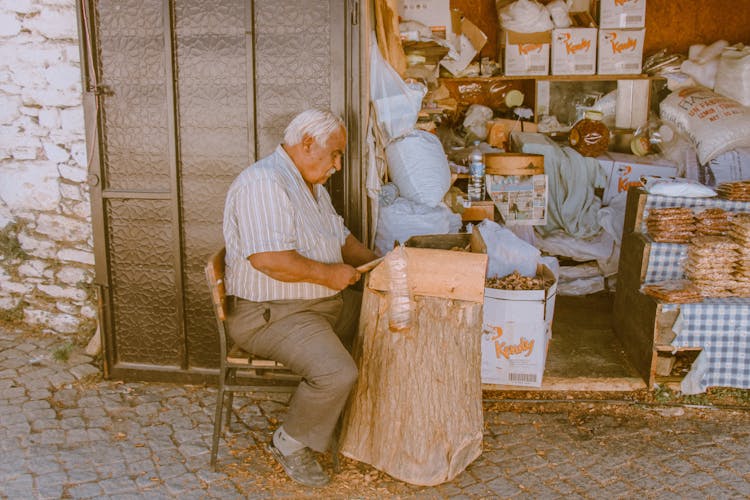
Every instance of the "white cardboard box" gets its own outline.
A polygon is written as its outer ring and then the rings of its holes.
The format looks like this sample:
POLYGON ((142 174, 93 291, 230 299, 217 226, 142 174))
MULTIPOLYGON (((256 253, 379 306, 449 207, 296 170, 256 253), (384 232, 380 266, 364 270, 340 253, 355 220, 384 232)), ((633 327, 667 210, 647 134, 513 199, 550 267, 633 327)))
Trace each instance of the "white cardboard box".
POLYGON ((643 51, 645 38, 645 28, 637 29, 609 29, 599 28, 598 45, 597 73, 606 75, 623 74, 640 74, 642 70, 643 51))
POLYGON ((505 290, 486 288, 483 309, 482 360, 481 371, 482 383, 491 384, 540 387, 545 367, 548 343, 551 335, 551 329, 557 285, 552 272, 547 266, 539 265, 539 271, 547 278, 554 282, 544 290, 505 290))
POLYGON ((410 20, 417 21, 431 28, 444 29, 447 37, 452 31, 452 24, 450 0, 399 0, 397 8, 399 16, 404 20, 410 20))
POLYGON ((574 12, 570 14, 571 26, 567 28, 556 28, 552 30, 551 53, 551 75, 591 75, 596 74, 598 30, 590 14, 586 12, 574 12))
POLYGON ((667 160, 654 157, 643 157, 621 153, 610 152, 606 154, 613 160, 611 173, 608 184, 604 191, 603 198, 603 204, 608 205, 614 197, 621 193, 625 193, 630 186, 641 186, 640 177, 643 175, 656 175, 664 177, 672 177, 677 176, 677 166, 673 163, 667 160))
POLYGON ((503 31, 501 35, 504 47, 504 74, 511 76, 541 76, 549 74, 550 51, 551 31, 535 33, 517 33, 510 31, 503 31))
POLYGON ((646 7, 646 0, 599 0, 599 26, 602 28, 638 28, 645 27, 646 7))

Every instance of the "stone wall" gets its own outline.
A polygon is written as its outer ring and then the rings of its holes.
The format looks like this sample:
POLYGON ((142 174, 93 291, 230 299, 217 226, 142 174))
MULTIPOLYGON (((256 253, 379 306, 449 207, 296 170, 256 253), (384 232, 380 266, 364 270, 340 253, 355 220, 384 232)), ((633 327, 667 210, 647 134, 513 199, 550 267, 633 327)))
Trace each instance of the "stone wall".
POLYGON ((81 74, 75 0, 0 0, 0 321, 6 324, 24 324, 38 330, 59 334, 90 334, 95 326, 96 310, 93 289, 94 258, 88 187, 86 183, 87 168, 83 110, 81 104, 81 74))

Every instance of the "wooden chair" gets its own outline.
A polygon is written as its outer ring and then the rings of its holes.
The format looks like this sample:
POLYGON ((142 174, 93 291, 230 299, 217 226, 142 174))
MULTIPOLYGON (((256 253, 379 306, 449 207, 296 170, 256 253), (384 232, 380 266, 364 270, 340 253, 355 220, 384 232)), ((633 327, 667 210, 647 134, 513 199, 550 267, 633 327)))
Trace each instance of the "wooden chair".
POLYGON ((224 282, 225 266, 225 247, 210 257, 205 268, 206 275, 217 324, 220 348, 220 365, 218 389, 210 462, 212 469, 216 470, 216 463, 219 440, 221 432, 224 403, 227 411, 226 420, 227 429, 231 426, 233 396, 235 392, 245 393, 264 392, 294 392, 301 378, 279 363, 269 360, 256 357, 236 346, 230 347, 232 341, 227 335, 225 324, 227 316, 227 300, 224 282))

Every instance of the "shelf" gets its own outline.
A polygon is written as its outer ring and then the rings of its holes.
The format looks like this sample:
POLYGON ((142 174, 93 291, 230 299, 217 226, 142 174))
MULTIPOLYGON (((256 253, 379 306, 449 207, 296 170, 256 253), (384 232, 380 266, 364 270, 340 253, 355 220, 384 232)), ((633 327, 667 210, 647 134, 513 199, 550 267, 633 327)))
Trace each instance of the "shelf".
POLYGON ((659 76, 652 76, 645 74, 625 74, 603 75, 595 74, 597 75, 552 75, 530 76, 511 76, 501 75, 493 76, 463 77, 439 77, 439 81, 449 80, 460 84, 465 83, 503 81, 535 80, 564 81, 603 81, 626 80, 664 80, 664 78, 659 76))

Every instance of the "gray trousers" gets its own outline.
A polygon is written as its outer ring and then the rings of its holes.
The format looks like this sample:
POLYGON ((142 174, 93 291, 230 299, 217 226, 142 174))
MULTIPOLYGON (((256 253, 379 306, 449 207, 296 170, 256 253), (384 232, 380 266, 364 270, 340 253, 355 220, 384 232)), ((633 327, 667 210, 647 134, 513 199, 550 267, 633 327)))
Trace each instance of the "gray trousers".
POLYGON ((228 332, 233 341, 247 351, 261 357, 278 361, 303 378, 290 401, 287 416, 283 424, 284 430, 293 438, 316 451, 322 452, 328 449, 337 421, 357 377, 357 367, 349 352, 358 321, 362 293, 346 288, 342 293, 324 299, 253 302, 241 299, 230 300, 227 321, 228 332))

